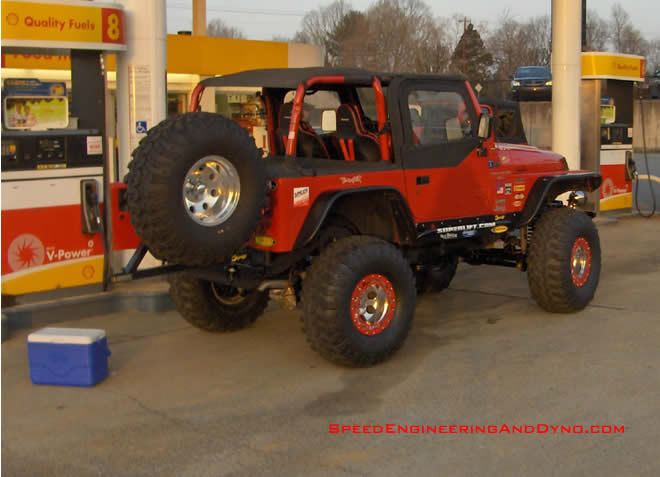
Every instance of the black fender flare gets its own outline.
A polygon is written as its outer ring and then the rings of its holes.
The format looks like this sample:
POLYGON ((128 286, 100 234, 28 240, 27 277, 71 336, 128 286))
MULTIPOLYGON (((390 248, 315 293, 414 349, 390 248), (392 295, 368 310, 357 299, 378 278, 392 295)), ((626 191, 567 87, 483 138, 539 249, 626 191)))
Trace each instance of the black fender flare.
POLYGON ((582 172, 578 173, 570 173, 561 175, 545 176, 538 178, 531 189, 524 207, 523 208, 519 220, 519 227, 528 224, 539 212, 544 203, 549 199, 553 199, 564 192, 582 190, 590 192, 597 190, 600 186, 602 181, 602 177, 599 173, 593 172, 582 172))
POLYGON ((393 205, 393 213, 398 226, 402 242, 411 242, 415 236, 415 229, 413 217, 407 203, 398 189, 391 186, 372 186, 333 191, 328 191, 321 194, 311 206, 294 245, 294 249, 302 248, 306 245, 316 236, 332 208, 339 199, 352 195, 376 192, 383 192, 385 196, 393 205))

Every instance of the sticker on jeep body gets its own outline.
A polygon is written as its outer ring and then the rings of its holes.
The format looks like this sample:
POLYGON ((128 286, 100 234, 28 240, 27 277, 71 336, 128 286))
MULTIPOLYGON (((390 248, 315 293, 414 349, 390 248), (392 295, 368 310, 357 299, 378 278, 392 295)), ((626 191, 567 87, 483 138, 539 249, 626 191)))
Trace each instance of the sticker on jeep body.
POLYGON ((341 177, 339 178, 342 185, 349 184, 361 184, 362 182, 362 176, 360 175, 354 175, 356 176, 348 177, 341 177))
POLYGON ((454 232, 475 230, 480 229, 495 227, 497 224, 494 222, 490 222, 486 223, 474 224, 469 224, 453 226, 441 228, 436 229, 435 232, 439 234, 454 232))
POLYGON ((293 190, 293 207, 304 207, 309 206, 310 200, 310 194, 309 187, 295 187, 293 190))

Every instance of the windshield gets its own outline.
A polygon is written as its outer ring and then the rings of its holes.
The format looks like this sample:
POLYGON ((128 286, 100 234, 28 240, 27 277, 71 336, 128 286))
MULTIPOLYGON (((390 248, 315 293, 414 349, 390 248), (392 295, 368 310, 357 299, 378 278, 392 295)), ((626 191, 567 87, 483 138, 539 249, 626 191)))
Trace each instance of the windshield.
POLYGON ((515 77, 520 78, 550 78, 550 73, 547 67, 520 67, 516 72, 515 77))

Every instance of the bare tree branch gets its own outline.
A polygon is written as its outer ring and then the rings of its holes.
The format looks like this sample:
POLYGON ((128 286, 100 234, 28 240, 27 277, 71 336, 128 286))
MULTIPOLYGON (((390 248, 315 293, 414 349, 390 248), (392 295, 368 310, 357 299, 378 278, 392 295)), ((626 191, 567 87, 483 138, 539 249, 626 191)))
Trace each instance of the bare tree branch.
POLYGON ((607 21, 601 18, 595 10, 591 9, 587 11, 586 22, 586 42, 585 49, 588 51, 602 51, 606 50, 608 42, 610 38, 610 29, 607 21))
POLYGON ((238 28, 229 26, 219 18, 215 18, 210 21, 207 26, 207 35, 209 36, 242 39, 246 38, 244 33, 238 28))

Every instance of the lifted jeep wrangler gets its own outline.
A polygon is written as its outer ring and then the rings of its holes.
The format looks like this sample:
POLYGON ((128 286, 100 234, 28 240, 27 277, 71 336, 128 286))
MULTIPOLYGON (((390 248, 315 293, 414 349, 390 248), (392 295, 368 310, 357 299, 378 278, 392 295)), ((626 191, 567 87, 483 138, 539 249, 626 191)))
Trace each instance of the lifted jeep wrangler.
POLYGON ((147 250, 170 265, 171 294, 178 310, 191 324, 209 331, 231 331, 251 325, 263 312, 271 296, 291 308, 301 302, 303 328, 312 347, 330 361, 350 366, 368 366, 385 360, 401 347, 411 327, 417 293, 448 287, 460 259, 467 263, 511 266, 527 272, 532 296, 543 309, 553 312, 575 312, 590 303, 599 280, 601 254, 598 233, 589 214, 577 209, 587 192, 598 188, 602 178, 594 172, 569 171, 564 157, 528 146, 495 142, 488 106, 481 107, 465 77, 440 75, 380 74, 358 69, 303 68, 250 71, 202 80, 193 93, 191 112, 166 120, 152 129, 134 152, 127 180, 127 200, 132 224, 143 243, 137 255, 147 250), (258 116, 263 127, 245 124, 222 92, 259 90, 251 114, 258 116), (226 114, 199 112, 201 104, 214 104, 226 114), (567 206, 557 197, 570 191, 567 206))

